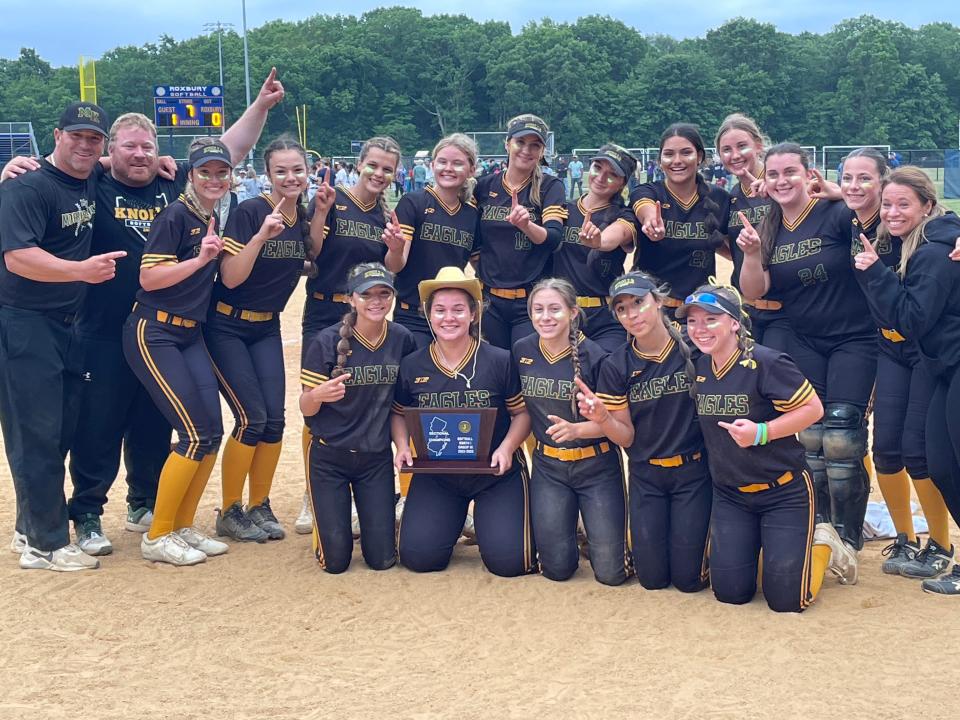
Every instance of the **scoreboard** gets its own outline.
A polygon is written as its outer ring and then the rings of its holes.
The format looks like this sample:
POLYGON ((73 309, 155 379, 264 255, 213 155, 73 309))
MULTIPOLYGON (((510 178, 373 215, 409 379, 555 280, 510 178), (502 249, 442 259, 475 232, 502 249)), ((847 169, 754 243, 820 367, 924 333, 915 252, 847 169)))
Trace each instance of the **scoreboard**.
POLYGON ((224 124, 224 109, 223 88, 219 86, 162 86, 154 86, 154 123, 159 128, 214 128, 222 131, 224 124))

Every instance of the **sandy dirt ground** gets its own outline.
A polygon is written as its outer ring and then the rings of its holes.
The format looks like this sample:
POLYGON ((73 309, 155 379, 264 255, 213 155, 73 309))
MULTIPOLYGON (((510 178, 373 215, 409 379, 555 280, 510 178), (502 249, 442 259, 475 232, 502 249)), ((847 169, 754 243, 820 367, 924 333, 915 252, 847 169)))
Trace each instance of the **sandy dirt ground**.
MULTIPOLYGON (((880 574, 882 542, 866 545, 859 586, 845 588, 829 578, 817 603, 803 615, 778 615, 768 610, 761 595, 744 607, 721 606, 709 591, 687 596, 673 590, 645 591, 634 580, 617 589, 598 585, 586 565, 566 584, 535 576, 503 580, 484 571, 476 547, 458 546, 447 572, 420 576, 400 568, 370 572, 357 551, 350 571, 335 577, 318 570, 308 537, 291 533, 303 489, 297 382, 301 290, 283 317, 289 380, 285 446, 272 497, 274 509, 291 531, 286 540, 268 545, 232 545, 229 554, 187 569, 149 564, 139 556, 139 536, 123 530, 125 486, 121 478, 114 487, 103 524, 116 549, 98 571, 66 574, 21 571, 4 543, 0 575, 0 720, 76 718, 229 719, 388 718, 761 718, 945 718, 957 716, 945 687, 958 655, 960 601, 922 594, 918 582, 880 574)), ((6 463, 0 462, 0 537, 7 544, 14 528, 14 495, 6 463)), ((200 506, 197 525, 210 532, 220 495, 217 470, 200 506)))

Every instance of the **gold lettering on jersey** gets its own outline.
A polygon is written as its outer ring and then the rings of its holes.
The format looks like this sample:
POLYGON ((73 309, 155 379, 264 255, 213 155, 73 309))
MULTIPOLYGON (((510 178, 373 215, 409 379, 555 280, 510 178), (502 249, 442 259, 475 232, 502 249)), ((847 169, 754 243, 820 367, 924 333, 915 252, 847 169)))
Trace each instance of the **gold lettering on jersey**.
POLYGON ((764 204, 753 207, 746 207, 739 210, 731 210, 729 218, 729 228, 742 227, 743 224, 739 216, 739 211, 744 214, 752 225, 757 226, 760 222, 768 213, 770 209, 770 204, 764 204))
POLYGON ((336 234, 340 237, 345 237, 362 239, 377 242, 382 242, 381 237, 384 229, 367 223, 338 217, 337 220, 336 234))
MULTIPOLYGON (((873 246, 878 256, 888 255, 893 252, 893 243, 889 237, 879 238, 872 241, 873 246)), ((863 251, 864 247, 861 239, 858 234, 854 234, 851 244, 851 258, 863 251)))
POLYGON ((581 244, 579 239, 582 228, 578 227, 565 226, 564 229, 563 242, 577 245, 581 244))
POLYGON ((705 228, 705 222, 684 222, 669 220, 665 222, 665 236, 676 239, 699 239, 704 240, 708 238, 705 228))
POLYGON ((430 378, 430 376, 420 376, 415 378, 414 383, 415 384, 422 384, 428 382, 430 378))
POLYGON ((749 415, 750 409, 749 396, 744 394, 729 395, 711 394, 698 394, 697 399, 698 414, 703 415, 724 416, 745 417, 749 415))
POLYGON ((770 261, 771 264, 777 264, 790 262, 819 254, 822 248, 822 238, 809 238, 796 242, 786 243, 775 248, 770 261))
POLYGON ((533 362, 533 358, 521 357, 519 361, 520 364, 528 365, 532 365, 534 361, 533 362))
POLYGON ((490 390, 467 390, 465 391, 451 391, 427 393, 421 393, 418 397, 418 407, 451 408, 459 408, 463 407, 476 408, 490 407, 490 390))
POLYGON ((379 385, 391 385, 395 384, 398 376, 399 365, 361 365, 359 366, 349 366, 348 371, 351 375, 350 379, 346 380, 344 384, 350 386, 379 385))
POLYGON ((261 257, 268 259, 305 259, 306 257, 303 242, 299 240, 281 239, 275 238, 267 241, 263 247, 261 253, 261 257))
POLYGON ((482 219, 484 221, 506 221, 507 216, 510 214, 511 208, 498 206, 487 205, 483 208, 482 219))
POLYGON ((190 236, 198 236, 202 233, 202 228, 191 228, 190 232, 190 236))
POLYGON ((573 380, 561 380, 532 376, 521 375, 521 384, 522 394, 527 397, 565 400, 569 400, 573 394, 575 387, 573 380))
POLYGON ((434 214, 435 212, 435 208, 429 207, 424 209, 424 214, 434 214))
MULTIPOLYGON (((420 238, 424 240, 456 246, 469 250, 473 248, 474 237, 473 233, 445 225, 430 222, 426 222, 421 225, 420 234, 420 238)), ((433 207, 425 209, 432 211, 433 207)))
POLYGON ((92 229, 92 222, 95 214, 96 206, 96 202, 89 202, 86 198, 82 198, 74 204, 77 210, 61 214, 61 226, 63 230, 75 225, 75 236, 78 236, 81 229, 85 228, 92 229))
POLYGON ((346 205, 337 205, 339 204, 335 205, 336 210, 344 212, 348 209, 346 205))
POLYGON ((150 223, 154 220, 156 216, 163 208, 159 207, 149 208, 115 207, 115 219, 120 220, 130 220, 150 223))
POLYGON ((657 399, 666 395, 681 394, 689 391, 690 385, 689 379, 683 371, 679 371, 669 376, 656 377, 630 385, 629 402, 642 402, 657 399))

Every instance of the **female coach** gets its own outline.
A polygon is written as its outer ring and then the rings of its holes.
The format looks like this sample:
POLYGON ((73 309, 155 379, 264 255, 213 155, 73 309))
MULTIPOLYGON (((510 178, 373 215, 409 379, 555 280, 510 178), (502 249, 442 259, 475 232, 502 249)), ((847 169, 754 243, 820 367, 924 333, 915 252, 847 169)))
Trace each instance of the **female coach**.
POLYGON ((876 371, 876 329, 851 265, 851 214, 845 203, 813 198, 808 193, 808 161, 805 151, 794 143, 781 143, 767 150, 765 161, 765 184, 773 204, 757 231, 747 220, 737 241, 745 256, 739 278, 746 298, 760 298, 770 292, 783 301, 791 330, 787 351, 826 405, 823 420, 805 427, 800 434, 817 495, 816 510, 821 521, 831 519, 843 541, 856 551, 863 546, 862 530, 870 483, 863 461, 867 451, 866 409, 873 389, 876 371))
MULTIPOLYGON (((925 430, 925 445, 928 470, 955 522, 960 518, 960 361, 960 265, 960 251, 953 246, 960 233, 960 219, 939 205, 935 188, 925 173, 918 168, 902 167, 890 173, 884 182, 881 209, 883 223, 892 236, 901 239, 901 259, 898 273, 886 267, 869 239, 862 238, 864 249, 854 259, 856 268, 866 277, 866 295, 871 311, 880 327, 894 328, 916 345, 923 365, 933 378, 934 388, 928 409, 925 430)), ((960 596, 960 565, 941 578, 935 576, 945 570, 953 556, 953 546, 933 546, 932 538, 923 555, 907 565, 919 565, 921 560, 933 570, 922 583, 924 591, 960 596)))
POLYGON ((268 145, 263 156, 273 191, 245 200, 229 217, 224 235, 224 255, 204 331, 204 336, 222 392, 235 417, 235 429, 226 443, 222 461, 222 512, 217 511, 216 534, 244 542, 284 538, 285 532, 271 509, 269 495, 281 450, 284 425, 284 365, 279 318, 302 273, 304 260, 311 254, 309 227, 301 202, 308 183, 308 168, 303 148, 293 139, 279 138, 268 145), (246 475, 250 476, 249 503, 245 512, 241 502, 246 475))
POLYGON ((192 527, 196 509, 212 470, 222 434, 221 413, 216 379, 202 335, 201 324, 206 318, 219 256, 222 247, 213 208, 229 189, 231 177, 231 153, 220 141, 203 139, 190 147, 188 184, 183 194, 155 218, 141 261, 140 289, 132 313, 123 327, 123 345, 126 361, 178 434, 178 442, 161 471, 153 520, 149 531, 142 536, 141 549, 144 559, 178 565, 192 565, 205 561, 208 556, 227 553, 228 545, 204 536, 192 527))
POLYGON ((643 270, 669 286, 669 294, 664 300, 664 305, 674 311, 691 291, 715 273, 715 251, 725 247, 730 200, 727 192, 715 185, 708 185, 699 174, 698 169, 705 156, 704 142, 696 126, 684 123, 675 123, 667 128, 660 138, 659 163, 665 174, 665 180, 640 185, 630 194, 630 202, 640 225, 642 233, 634 258, 634 268, 643 270))
POLYGON ((673 585, 682 592, 695 592, 706 588, 709 576, 705 554, 711 507, 711 483, 703 447, 703 441, 691 392, 693 377, 690 350, 662 308, 667 292, 644 273, 634 271, 617 279, 610 287, 610 309, 630 336, 630 340, 603 362, 595 396, 587 391, 579 407, 584 416, 600 423, 603 433, 626 450, 629 461, 629 501, 633 564, 642 587, 653 590, 673 585))
POLYGON ((551 580, 567 580, 577 570, 579 555, 577 540, 578 517, 582 515, 590 548, 589 558, 597 581, 609 585, 621 585, 628 576, 630 565, 626 542, 626 498, 620 452, 616 446, 600 438, 602 431, 576 413, 577 380, 595 388, 602 360, 607 354, 600 346, 582 335, 576 291, 567 280, 551 278, 536 283, 528 299, 529 311, 536 333, 518 341, 513 347, 513 361, 519 372, 524 402, 529 414, 536 443, 532 456, 531 513, 542 573, 551 580))
POLYGON ((480 177, 475 194, 480 215, 479 230, 479 276, 482 281, 487 308, 485 319, 485 336, 492 345, 510 350, 514 342, 534 332, 526 309, 526 297, 533 284, 550 272, 551 256, 560 244, 566 215, 564 186, 561 180, 542 171, 549 130, 545 122, 537 116, 526 114, 510 119, 505 144, 508 155, 507 172, 480 177))
POLYGON ((417 287, 420 281, 434 278, 441 267, 451 266, 464 268, 475 250, 475 236, 478 214, 474 193, 477 156, 476 142, 464 134, 456 133, 441 139, 432 152, 435 184, 402 196, 382 236, 388 249, 384 262, 387 268, 396 274, 398 300, 394 315, 394 321, 410 329, 419 347, 426 347, 432 340, 428 322, 422 314, 417 287))
POLYGON ((795 436, 820 418, 824 409, 812 387, 786 355, 751 342, 748 318, 734 289, 706 284, 688 297, 677 315, 687 320, 688 334, 703 355, 696 360, 696 403, 714 484, 710 550, 711 581, 715 596, 722 602, 744 605, 755 596, 759 553, 763 553, 762 586, 768 606, 778 612, 801 612, 816 598, 828 567, 845 582, 856 583, 856 557, 829 523, 814 525, 814 500, 811 476, 804 462, 804 449, 795 436))
POLYGON ((601 147, 591 162, 588 172, 588 192, 568 207, 569 215, 564 229, 563 242, 554 255, 553 274, 569 281, 575 289, 583 318, 581 325, 584 334, 609 352, 618 349, 627 340, 623 328, 609 312, 606 293, 611 282, 623 273, 626 251, 635 245, 637 238, 636 222, 632 211, 625 205, 622 193, 629 179, 636 171, 637 161, 625 148, 609 143, 601 147))
POLYGON ((482 560, 489 571, 500 576, 514 576, 534 572, 536 554, 529 519, 528 475, 523 454, 517 449, 530 432, 530 418, 524 406, 519 377, 508 352, 480 340, 481 288, 479 280, 467 278, 459 267, 442 268, 435 279, 419 283, 419 295, 436 341, 404 358, 401 362, 392 424, 398 470, 412 464, 409 437, 403 415, 404 407, 493 408, 498 409, 492 442, 492 466, 497 468, 496 474, 472 475, 413 474, 399 531, 399 562, 417 572, 445 570, 463 528, 469 503, 473 499, 476 536, 482 560))
POLYGON ((352 268, 347 279, 351 307, 339 325, 324 329, 307 350, 302 369, 300 406, 313 437, 309 453, 308 479, 315 521, 315 554, 322 568, 333 574, 344 572, 349 566, 353 550, 351 519, 351 489, 359 519, 361 552, 368 566, 379 571, 393 566, 396 560, 393 457, 391 452, 390 411, 401 358, 416 349, 412 336, 405 328, 386 319, 392 307, 395 293, 392 276, 380 263, 366 263, 352 268))

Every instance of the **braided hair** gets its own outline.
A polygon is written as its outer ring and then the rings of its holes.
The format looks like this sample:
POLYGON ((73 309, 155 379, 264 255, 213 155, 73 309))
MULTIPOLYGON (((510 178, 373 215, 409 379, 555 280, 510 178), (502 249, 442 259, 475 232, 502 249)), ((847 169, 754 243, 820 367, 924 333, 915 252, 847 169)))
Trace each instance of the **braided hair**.
MULTIPOLYGON (((710 188, 698 170, 695 175, 697 192, 701 200, 703 208, 706 212, 704 227, 710 246, 714 248, 720 247, 726 244, 726 236, 720 232, 721 222, 719 204, 710 196, 710 188)), ((694 146, 698 159, 698 165, 704 162, 706 155, 704 142, 697 126, 689 123, 673 123, 661 134, 659 147, 661 155, 666 141, 674 137, 680 137, 688 141, 694 146)))
MULTIPOLYGON (((534 298, 539 292, 546 290, 553 290, 559 294, 567 308, 571 311, 568 340, 571 352, 570 357, 575 379, 582 379, 582 368, 579 347, 581 335, 581 314, 578 308, 576 290, 568 280, 560 278, 546 278, 539 281, 533 288, 529 294, 527 303, 528 315, 532 317, 532 310, 534 298)), ((576 397, 577 389, 575 383, 571 390, 570 402, 574 420, 579 416, 576 397)))
MULTIPOLYGON (((358 316, 356 308, 352 305, 350 310, 343 315, 339 328, 339 340, 336 346, 337 359, 331 374, 332 379, 345 373, 346 362, 352 351, 350 341, 355 337, 355 328, 358 316)), ((370 270, 379 270, 385 273, 389 274, 385 267, 379 263, 362 263, 352 267, 347 273, 347 284, 352 286, 352 280, 370 270)))

